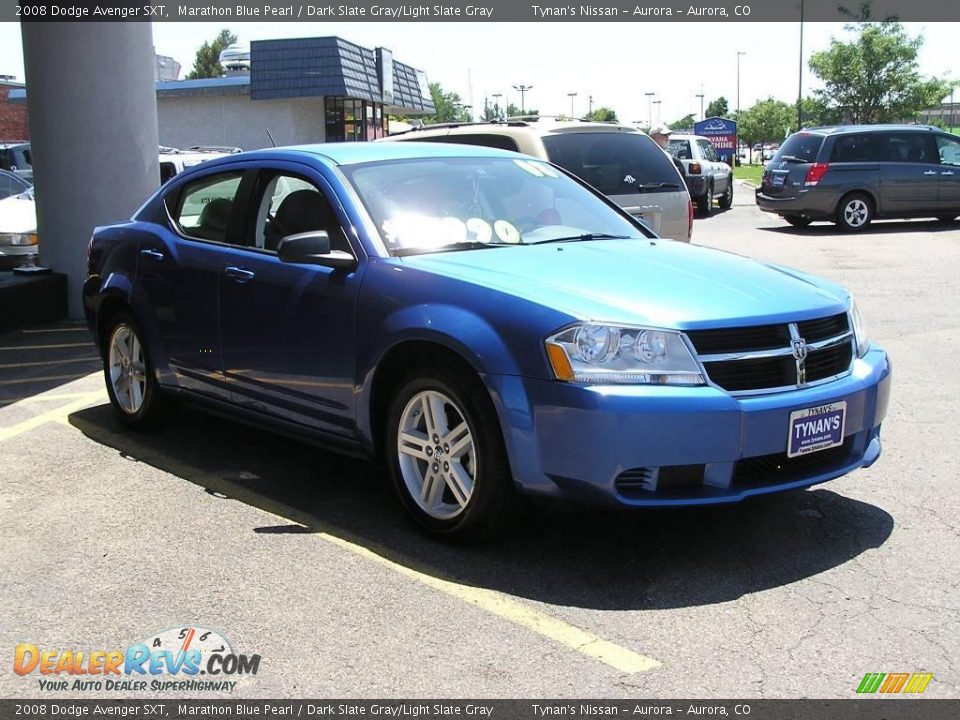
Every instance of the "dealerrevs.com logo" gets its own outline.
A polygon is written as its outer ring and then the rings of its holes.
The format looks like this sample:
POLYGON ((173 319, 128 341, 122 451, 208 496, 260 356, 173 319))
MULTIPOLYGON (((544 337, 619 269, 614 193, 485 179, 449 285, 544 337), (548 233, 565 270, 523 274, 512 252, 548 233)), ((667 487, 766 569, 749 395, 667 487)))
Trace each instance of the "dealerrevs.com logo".
POLYGON ((20 643, 15 647, 13 669, 17 675, 36 678, 40 690, 46 692, 71 691, 209 691, 232 692, 238 683, 237 676, 257 675, 261 658, 259 654, 248 655, 235 653, 230 642, 219 631, 198 627, 169 629, 151 636, 122 650, 87 650, 44 648, 28 643, 20 643))

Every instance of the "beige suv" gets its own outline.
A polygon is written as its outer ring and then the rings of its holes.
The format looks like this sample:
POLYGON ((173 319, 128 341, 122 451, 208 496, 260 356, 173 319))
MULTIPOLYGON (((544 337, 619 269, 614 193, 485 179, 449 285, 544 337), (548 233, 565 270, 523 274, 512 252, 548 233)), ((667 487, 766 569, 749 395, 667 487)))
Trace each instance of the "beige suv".
POLYGON ((668 154, 644 133, 633 128, 614 124, 577 121, 559 121, 540 118, 473 123, 431 125, 391 136, 381 141, 417 141, 453 143, 484 146, 510 150, 547 160, 569 171, 602 192, 632 215, 641 218, 661 237, 684 241, 690 241, 693 219, 693 207, 683 179, 668 154))

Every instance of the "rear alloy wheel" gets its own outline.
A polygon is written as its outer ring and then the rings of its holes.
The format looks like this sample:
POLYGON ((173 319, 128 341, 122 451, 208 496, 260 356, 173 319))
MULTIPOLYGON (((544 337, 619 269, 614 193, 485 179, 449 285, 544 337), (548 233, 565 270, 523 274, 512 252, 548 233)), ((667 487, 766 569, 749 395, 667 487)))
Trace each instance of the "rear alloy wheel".
POLYGON ((734 182, 732 176, 728 181, 727 191, 719 198, 719 207, 726 210, 731 208, 733 203, 734 187, 734 182))
POLYGON ((119 419, 131 427, 146 428, 154 425, 163 418, 167 407, 166 399, 162 394, 154 376, 147 350, 142 341, 139 329, 130 312, 121 312, 113 317, 105 334, 106 340, 104 351, 104 374, 110 402, 119 419))
POLYGON ((386 438, 391 474, 404 505, 418 523, 431 532, 455 539, 474 540, 492 536, 506 530, 519 516, 521 500, 514 486, 496 414, 481 384, 459 374, 437 370, 408 381, 395 397, 389 416, 386 438))
POLYGON ((837 223, 842 229, 853 232, 861 231, 869 225, 873 218, 873 212, 872 203, 868 196, 860 193, 854 193, 843 198, 837 210, 837 223))
POLYGON ((810 225, 812 221, 807 218, 799 216, 784 216, 784 220, 785 220, 790 224, 795 227, 801 228, 806 227, 810 225))
POLYGON ((714 197, 712 184, 708 184, 705 193, 697 201, 699 213, 705 217, 712 214, 714 197))

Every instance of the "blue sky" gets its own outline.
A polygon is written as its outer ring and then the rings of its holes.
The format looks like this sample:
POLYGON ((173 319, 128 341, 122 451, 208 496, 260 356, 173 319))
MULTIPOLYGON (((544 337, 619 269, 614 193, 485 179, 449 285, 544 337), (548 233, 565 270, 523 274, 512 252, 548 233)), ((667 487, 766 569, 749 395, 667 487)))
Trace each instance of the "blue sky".
MULTIPOLYGON (((499 92, 519 106, 519 95, 510 86, 523 84, 535 86, 527 95, 527 105, 549 114, 570 113, 570 92, 574 92, 575 113, 585 113, 590 94, 595 105, 613 106, 623 122, 648 120, 647 92, 656 92, 662 121, 669 122, 690 112, 699 114, 700 101, 694 96, 702 91, 708 100, 723 94, 735 107, 737 50, 747 52, 741 59, 741 107, 771 95, 790 102, 797 97, 799 27, 798 23, 328 23, 236 23, 229 27, 244 41, 269 38, 338 35, 367 47, 384 46, 393 50, 395 58, 425 71, 430 78, 482 108, 484 96, 499 92)), ((960 78, 960 55, 955 51, 960 23, 906 23, 911 35, 922 34, 926 41, 920 59, 922 72, 960 78)), ((216 35, 223 23, 175 23, 153 24, 154 43, 158 53, 175 57, 189 71, 197 46, 216 35)), ((20 30, 18 23, 0 23, 0 73, 24 78, 20 30)), ((844 36, 843 24, 807 23, 804 27, 804 56, 828 46, 831 36, 844 36)), ((805 91, 817 85, 805 68, 805 91)))

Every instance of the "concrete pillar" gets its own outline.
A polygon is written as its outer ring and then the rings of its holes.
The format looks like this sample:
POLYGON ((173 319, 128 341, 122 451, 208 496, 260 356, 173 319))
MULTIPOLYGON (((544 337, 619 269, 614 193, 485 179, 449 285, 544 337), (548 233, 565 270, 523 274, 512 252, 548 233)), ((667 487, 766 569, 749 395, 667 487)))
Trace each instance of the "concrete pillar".
POLYGON ((85 274, 85 252, 92 230, 97 225, 128 219, 159 183, 157 110, 154 83, 154 58, 151 23, 132 22, 74 23, 21 23, 38 221, 41 263, 67 275, 70 317, 82 317, 81 289, 85 274))

